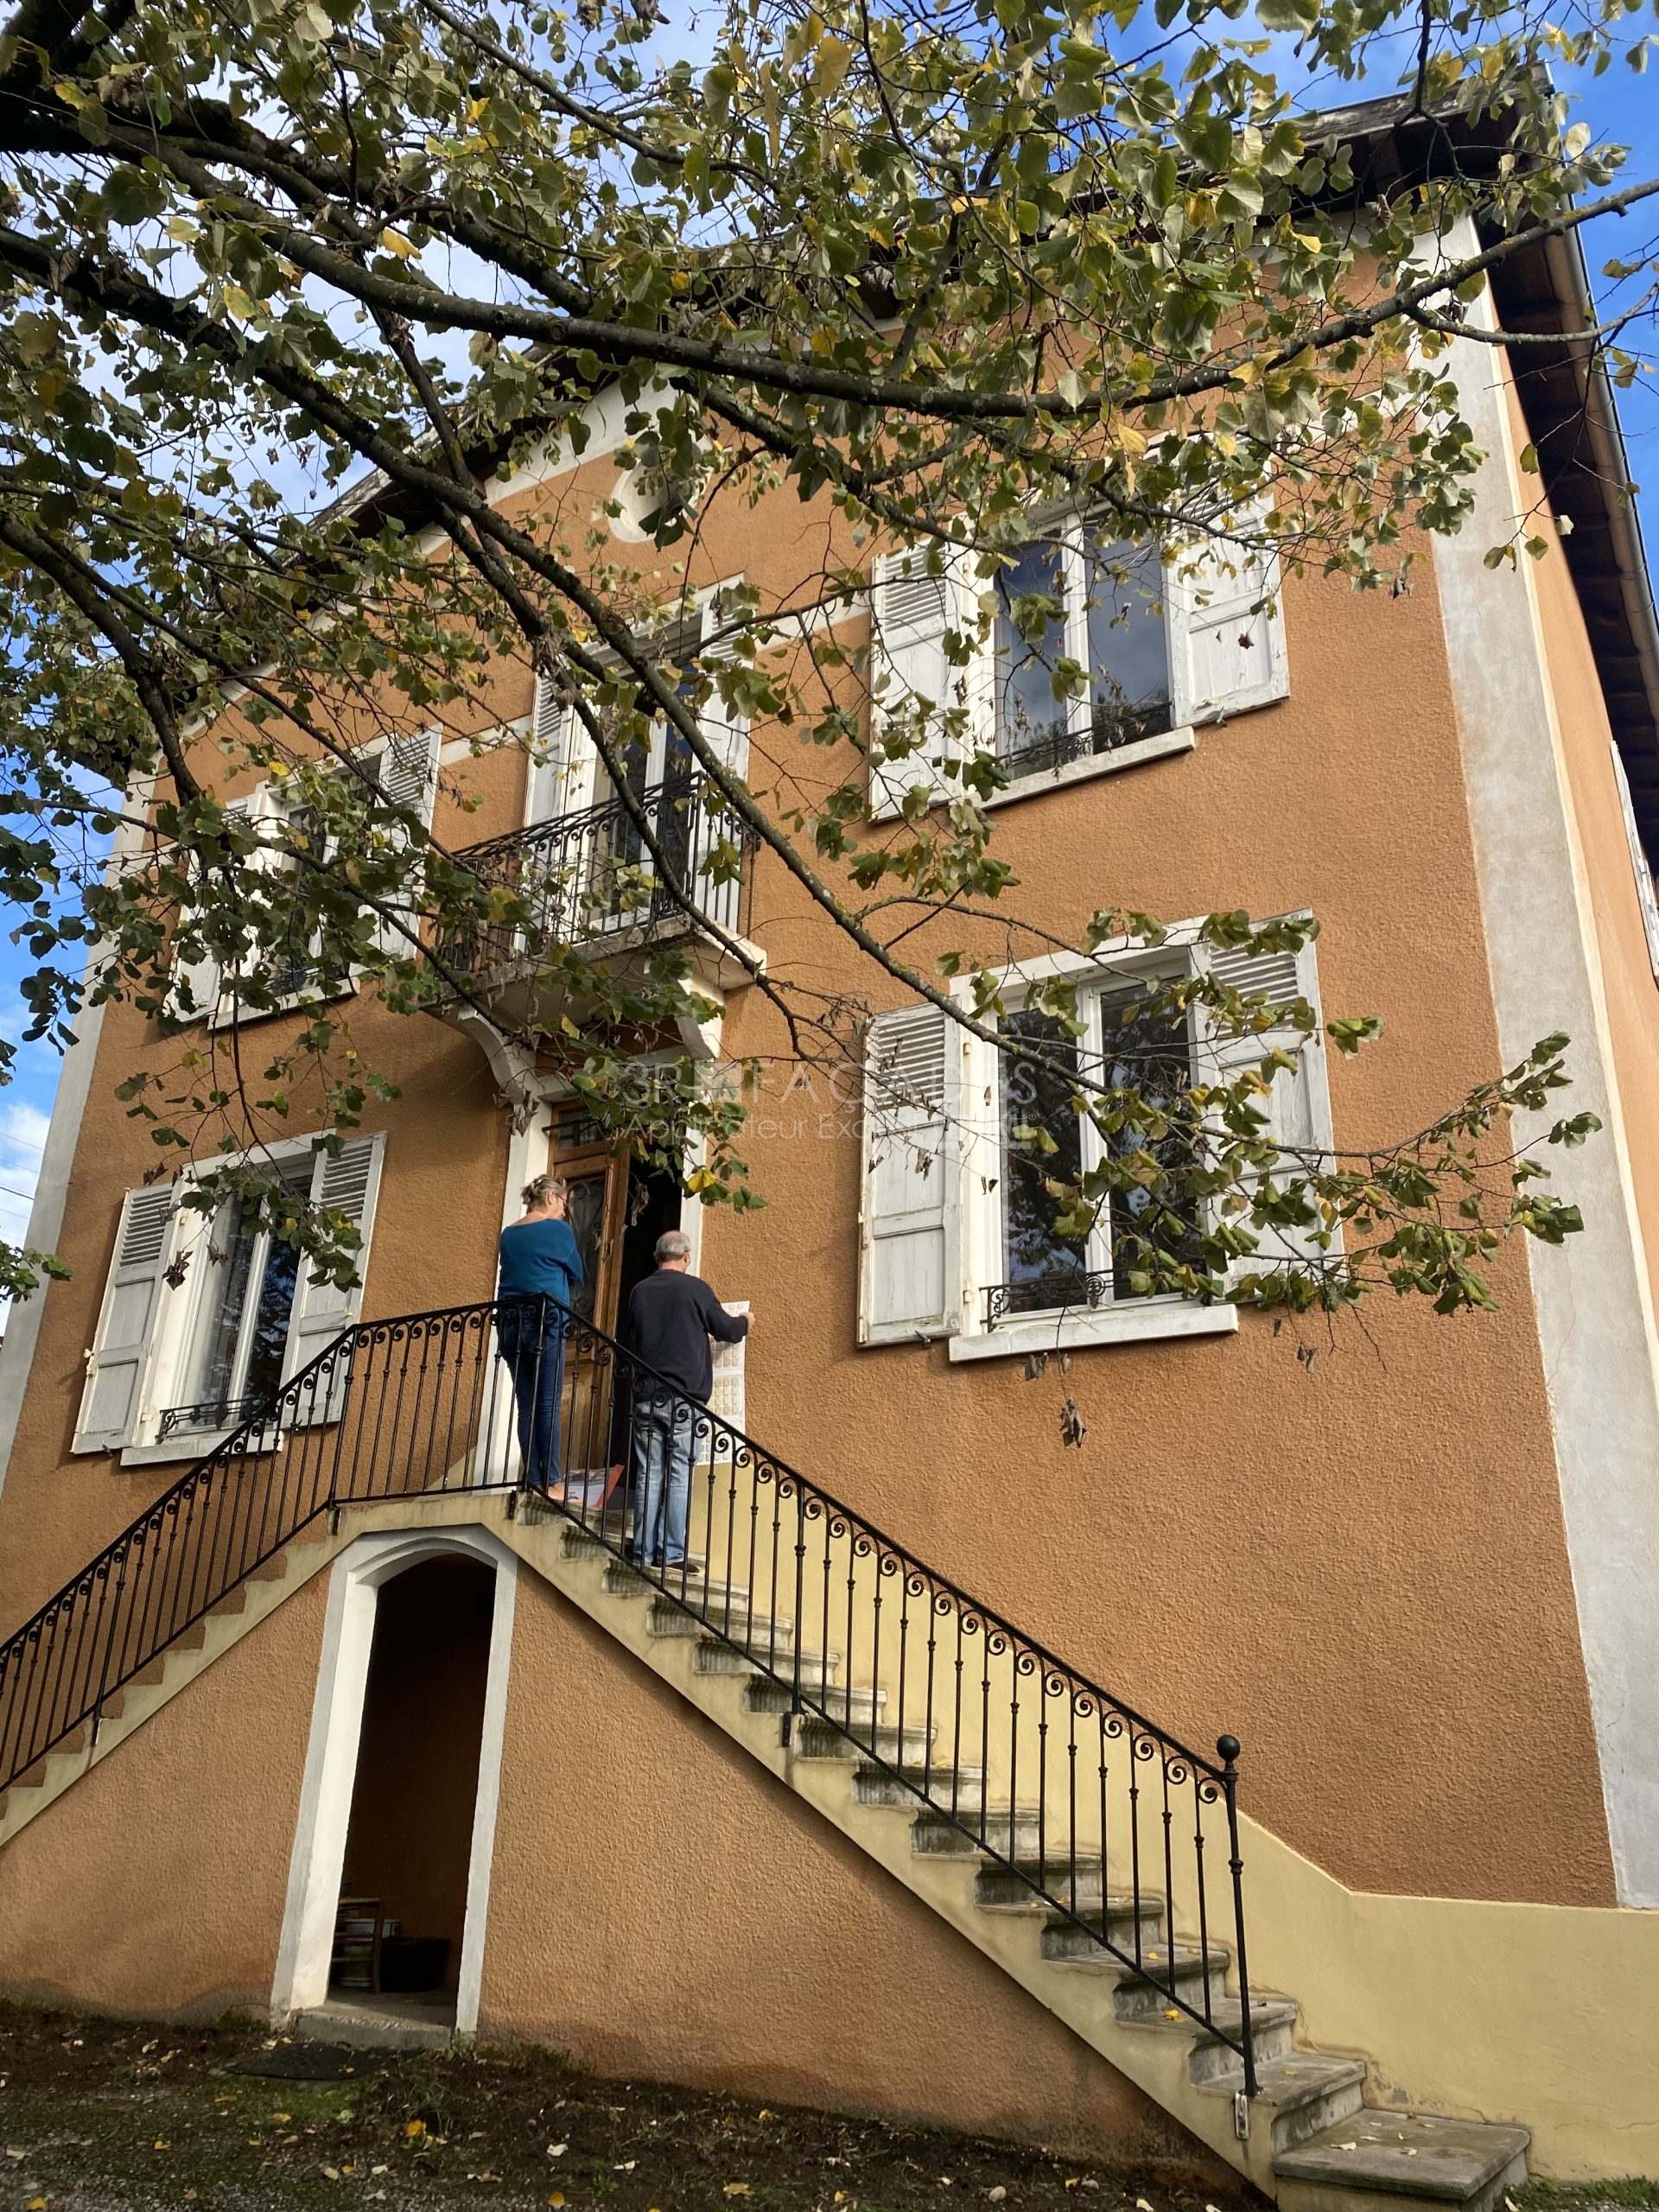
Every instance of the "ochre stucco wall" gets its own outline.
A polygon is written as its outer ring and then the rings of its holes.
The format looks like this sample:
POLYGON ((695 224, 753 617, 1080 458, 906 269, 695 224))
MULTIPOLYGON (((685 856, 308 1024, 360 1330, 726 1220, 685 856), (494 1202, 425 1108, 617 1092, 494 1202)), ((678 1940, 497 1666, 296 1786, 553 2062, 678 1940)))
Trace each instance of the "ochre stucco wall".
POLYGON ((1025 1993, 532 1574, 520 1574, 479 2032, 517 2036, 562 2048, 604 2075, 650 2075, 734 2094, 898 2115, 1030 2140, 1173 2177, 1191 2172, 1211 2191, 1237 2187, 1208 2152, 1025 1993))
MULTIPOLYGON (((943 1346, 855 1346, 857 1147, 830 1100, 777 1096, 786 1071, 774 1061, 763 1114, 804 1123, 800 1135, 756 1134, 747 1148, 766 1211, 704 1217, 703 1268, 722 1295, 754 1301, 748 1427, 1086 1674, 1200 1745, 1230 1727, 1243 1738, 1246 1803, 1262 1821, 1356 1888, 1579 1904, 1611 1901, 1607 1844, 1527 1274, 1517 1253, 1492 1269, 1501 1312, 1450 1321, 1381 1296, 1357 1319, 1283 1329, 1247 1314, 1237 1337, 1087 1351, 1029 1383, 1015 1361, 950 1367, 943 1346), (1062 1448, 1057 1414, 1069 1389, 1089 1426, 1082 1450, 1062 1448)), ((1382 1015, 1384 1039, 1331 1074, 1339 1146, 1381 1145, 1420 1128, 1498 1065, 1466 809, 1432 569, 1422 565, 1411 595, 1355 597, 1339 582, 1293 581, 1286 589, 1292 698, 1199 734, 1196 751, 999 810, 995 840, 1020 880, 1007 903, 1027 921, 1074 942, 1092 909, 1120 904, 1180 919, 1219 906, 1317 912, 1325 1014, 1382 1015)), ((52 1291, 0 1522, 0 1615, 14 1620, 60 1582, 168 1478, 66 1455, 120 1192, 142 1172, 146 1146, 110 1092, 146 1041, 118 1014, 107 1023, 62 1241, 77 1281, 52 1291)), ((365 1311, 381 1315, 489 1294, 509 1138, 481 1053, 429 1018, 406 1024, 359 1009, 362 1046, 403 1084, 402 1100, 368 1116, 390 1132, 365 1311)), ((694 583, 742 573, 768 594, 796 594, 827 555, 819 519, 783 499, 716 516, 697 551, 694 583)), ((840 942, 775 861, 760 861, 752 925, 777 972, 889 1004, 900 989, 840 942)), ((469 817, 447 802, 439 830, 456 843, 505 825, 522 802, 522 763, 500 758, 463 766, 488 804, 469 817)), ((783 731, 754 732, 752 781, 823 788, 834 765, 783 731)), ((782 1028, 757 992, 730 1001, 722 1050, 779 1055, 782 1028)), ((615 474, 600 461, 534 494, 577 520, 615 474)), ((528 674, 503 672, 500 713, 526 709, 528 674)), ((938 928, 906 940, 918 963, 947 941, 938 928)))
POLYGON ((210 2018, 232 2008, 263 2013, 270 2002, 311 1716, 326 1599, 327 1577, 308 1583, 29 1824, 0 1853, 0 1986, 9 1996, 105 2010, 210 2018))

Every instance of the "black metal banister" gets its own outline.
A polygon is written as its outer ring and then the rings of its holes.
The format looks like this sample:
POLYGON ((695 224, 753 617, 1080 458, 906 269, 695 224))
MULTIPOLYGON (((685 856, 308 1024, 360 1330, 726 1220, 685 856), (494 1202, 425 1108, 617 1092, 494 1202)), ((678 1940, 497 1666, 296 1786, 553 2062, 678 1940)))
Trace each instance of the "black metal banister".
POLYGON ((348 1506, 461 1491, 533 1491, 775 1688, 785 1741, 811 1722, 855 1746, 868 1770, 941 1821, 1051 1915, 1050 1928, 1085 1937, 1239 2055, 1247 2094, 1256 2087, 1244 1937, 1236 1738, 1222 1737, 1214 1762, 1147 1719, 587 1322, 539 1303, 491 1301, 351 1325, 251 1416, 190 1467, 0 1647, 0 1791, 98 1719, 111 1699, 315 1522, 348 1506), (680 1457, 691 1540, 702 1545, 702 1567, 645 1560, 644 1444, 654 1423, 680 1457), (550 1369, 558 1440, 519 1422, 502 1344, 531 1396, 550 1369), (1211 1964, 1215 1926, 1230 1922, 1238 2024, 1218 2012, 1211 1964), (1227 1910, 1215 1911, 1206 1873, 1205 1842, 1224 1845, 1227 1910))

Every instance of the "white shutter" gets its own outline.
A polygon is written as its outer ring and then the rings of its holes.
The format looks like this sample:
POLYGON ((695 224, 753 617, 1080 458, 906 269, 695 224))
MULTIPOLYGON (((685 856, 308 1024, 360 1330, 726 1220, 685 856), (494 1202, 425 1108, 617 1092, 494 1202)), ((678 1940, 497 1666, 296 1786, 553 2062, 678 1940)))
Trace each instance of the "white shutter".
POLYGON ((971 636, 978 616, 967 555, 948 555, 942 575, 929 574, 924 549, 878 558, 872 574, 869 679, 872 689, 871 734, 879 734, 883 714, 903 707, 911 696, 926 700, 931 708, 926 750, 871 768, 872 813, 887 819, 899 814, 906 794, 917 785, 927 785, 938 798, 959 794, 960 782, 942 774, 944 759, 989 742, 983 724, 994 693, 991 654, 982 649, 968 668, 954 666, 944 651, 947 629, 971 636), (952 707, 969 709, 969 724, 963 739, 948 741, 944 717, 952 707))
POLYGON ((1212 721, 1287 697, 1289 686, 1277 552, 1224 539, 1174 558, 1166 569, 1165 588, 1173 718, 1177 727, 1212 721))
MULTIPOLYGON (((429 830, 435 805, 442 734, 436 728, 409 734, 393 734, 385 740, 366 762, 388 804, 413 815, 423 830, 429 830)), ((376 933, 377 944, 388 955, 411 959, 416 948, 392 916, 400 915, 416 925, 420 903, 418 868, 407 880, 391 912, 380 917, 376 933)), ((390 832, 397 850, 405 849, 410 841, 407 830, 399 823, 390 832)))
POLYGON ((871 1024, 867 1041, 863 1101, 859 1341, 867 1344, 954 1333, 960 1320, 960 1298, 955 1114, 957 1088, 949 1019, 931 1004, 879 1014, 871 1024))
MULTIPOLYGON (((168 1001, 168 1018, 182 1023, 202 1019, 217 1020, 224 981, 218 963, 209 957, 195 962, 176 961, 168 1001)), ((264 786, 261 790, 226 802, 222 809, 226 817, 245 816, 261 810, 264 786)))
POLYGON ((541 676, 537 682, 531 741, 531 768, 527 791, 526 827, 533 826, 582 810, 594 804, 600 764, 593 742, 573 708, 560 701, 550 679, 541 676))
MULTIPOLYGON (((363 1277, 366 1268, 385 1143, 385 1132, 344 1138, 338 1156, 320 1153, 315 1165, 311 1191, 313 1204, 342 1211, 357 1224, 361 1240, 357 1256, 358 1285, 348 1290, 315 1279, 308 1262, 302 1260, 290 1323, 284 1371, 285 1378, 295 1376, 355 1321, 361 1306, 363 1277)), ((291 1414, 284 1417, 289 1426, 306 1426, 340 1419, 349 1377, 349 1353, 342 1353, 331 1366, 321 1370, 314 1383, 302 1387, 291 1414)))
POLYGON ((130 1191, 125 1194, 72 1447, 76 1452, 104 1451, 130 1442, 138 1416, 162 1281, 174 1242, 178 1197, 177 1185, 170 1181, 130 1191))
MULTIPOLYGON (((1311 1153, 1329 1159, 1334 1143, 1330 1105, 1315 945, 1310 941, 1294 953, 1286 951, 1252 957, 1243 950, 1211 953, 1205 964, 1218 979, 1241 993, 1283 1002, 1300 996, 1312 1007, 1318 1026, 1306 1039, 1294 1027, 1268 1030, 1252 1037, 1219 1039, 1213 1047, 1215 1071, 1224 1079, 1260 1061, 1275 1046, 1297 1052, 1295 1068, 1277 1071, 1266 1105, 1268 1136, 1287 1151, 1280 1174, 1287 1177, 1303 1169, 1311 1153)), ((1343 1248, 1339 1228, 1327 1249, 1320 1248, 1312 1225, 1303 1228, 1269 1226, 1255 1230, 1259 1241, 1256 1253, 1238 1262, 1238 1274, 1270 1268, 1275 1262, 1319 1260, 1337 1256, 1343 1248)))
POLYGON ((378 779, 389 803, 415 816, 423 830, 430 828, 435 803, 442 733, 435 728, 414 734, 392 735, 386 742, 378 779))

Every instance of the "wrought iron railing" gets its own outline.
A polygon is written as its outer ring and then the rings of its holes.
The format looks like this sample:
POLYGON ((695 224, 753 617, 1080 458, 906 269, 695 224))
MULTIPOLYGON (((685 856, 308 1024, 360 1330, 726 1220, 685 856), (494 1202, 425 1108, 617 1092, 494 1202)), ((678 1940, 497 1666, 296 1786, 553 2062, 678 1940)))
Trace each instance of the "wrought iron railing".
POLYGON ((461 849, 455 858, 486 891, 502 891, 529 906, 529 917, 499 925, 486 923, 441 934, 435 950, 452 972, 484 976, 511 965, 538 945, 583 943, 628 931, 703 921, 731 937, 747 932, 754 833, 734 817, 707 804, 695 779, 663 782, 641 792, 639 802, 666 869, 692 903, 690 914, 676 896, 626 804, 620 798, 461 849))
POLYGON ((257 1396, 246 1396, 232 1399, 210 1399, 165 1408, 161 1414, 158 1434, 160 1440, 200 1433, 216 1435, 249 1421, 264 1410, 268 1400, 257 1396))
POLYGON ((1239 2056, 1246 2094, 1255 2090, 1242 1885, 1236 1740, 1223 1736, 1212 1762, 1159 1728, 590 1325, 537 1300, 465 1306, 352 1326, 246 1423, 195 1464, 0 1648, 0 1790, 38 1769, 47 1752, 94 1733, 112 1698, 293 1541, 347 1508, 461 1491, 505 1491, 515 1512, 527 1493, 650 1585, 664 1627, 704 1637, 714 1664, 748 1675, 750 1707, 774 1713, 797 1756, 855 1754, 860 1796, 916 1808, 918 1847, 981 1853, 982 1896, 1046 1911, 1044 1943, 1061 1955, 1108 1956, 1125 1967, 1127 1999, 1189 2017, 1239 2056), (678 1471, 654 1488, 650 1466, 678 1471))

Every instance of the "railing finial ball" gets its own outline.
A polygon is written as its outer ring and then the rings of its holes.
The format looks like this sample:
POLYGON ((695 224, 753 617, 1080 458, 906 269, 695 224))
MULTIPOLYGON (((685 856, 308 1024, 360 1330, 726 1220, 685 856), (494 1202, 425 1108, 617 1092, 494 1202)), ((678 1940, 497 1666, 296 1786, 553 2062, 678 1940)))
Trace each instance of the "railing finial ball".
POLYGON ((1240 1756, 1242 1747, 1238 1739, 1230 1734, 1224 1734, 1217 1739, 1217 1754, 1228 1769, 1233 1767, 1240 1756))

